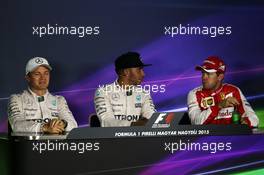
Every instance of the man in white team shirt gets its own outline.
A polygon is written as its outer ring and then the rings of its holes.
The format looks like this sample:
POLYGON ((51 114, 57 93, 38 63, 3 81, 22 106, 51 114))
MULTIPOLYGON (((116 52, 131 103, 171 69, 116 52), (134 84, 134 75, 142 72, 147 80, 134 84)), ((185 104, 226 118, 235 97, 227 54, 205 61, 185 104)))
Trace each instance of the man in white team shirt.
POLYGON ((118 76, 117 80, 111 84, 106 85, 97 89, 96 91, 94 100, 95 104, 96 113, 101 123, 101 127, 109 127, 139 125, 144 125, 156 110, 151 97, 149 93, 143 90, 140 85, 144 77, 143 67, 151 65, 144 64, 141 60, 139 54, 135 52, 128 52, 118 57, 115 62, 115 69, 118 76))
POLYGON ((14 94, 10 96, 8 107, 8 118, 13 132, 40 132, 56 134, 62 133, 65 131, 69 131, 78 126, 71 112, 68 107, 67 103, 64 97, 50 94, 48 91, 48 87, 50 78, 50 72, 52 69, 48 62, 45 58, 40 57, 36 57, 29 60, 26 66, 26 74, 25 78, 28 83, 28 89, 19 94, 14 94))

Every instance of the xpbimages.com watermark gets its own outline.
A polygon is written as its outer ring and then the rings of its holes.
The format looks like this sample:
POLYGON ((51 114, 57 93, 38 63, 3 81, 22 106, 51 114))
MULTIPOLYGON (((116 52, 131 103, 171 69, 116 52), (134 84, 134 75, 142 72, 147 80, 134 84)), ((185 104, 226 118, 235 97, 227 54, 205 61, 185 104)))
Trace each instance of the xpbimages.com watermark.
POLYGON ((40 154, 45 153, 43 152, 61 151, 67 151, 76 152, 80 154, 82 154, 89 151, 99 151, 100 149, 100 143, 98 142, 67 142, 57 141, 46 140, 48 141, 38 142, 32 142, 32 150, 33 152, 37 152, 40 154))
POLYGON ((32 29, 32 35, 34 36, 41 37, 39 38, 46 36, 66 36, 64 35, 73 36, 78 36, 76 37, 82 38, 88 36, 99 35, 100 33, 100 26, 70 26, 54 24, 55 25, 49 24, 45 24, 47 25, 37 26, 33 26, 32 29))
POLYGON ((164 35, 172 37, 172 38, 177 36, 180 35, 202 35, 212 37, 212 38, 221 36, 226 35, 231 35, 232 31, 232 27, 230 26, 191 26, 190 24, 184 25, 180 24, 177 26, 165 26, 164 29, 164 35))
POLYGON ((116 86, 108 85, 99 85, 98 89, 103 90, 107 93, 119 93, 128 92, 132 91, 138 93, 143 93, 143 92, 147 94, 154 93, 165 93, 166 91, 166 85, 164 84, 159 85, 151 84, 153 85, 146 84, 144 85, 139 85, 135 86, 129 85, 120 85, 116 86))
POLYGON ((197 151, 208 152, 212 154, 223 151, 231 151, 232 149, 232 143, 230 142, 190 142, 190 140, 184 141, 180 140, 177 142, 165 142, 164 145, 164 150, 171 153, 172 155, 174 152, 181 151, 197 151))

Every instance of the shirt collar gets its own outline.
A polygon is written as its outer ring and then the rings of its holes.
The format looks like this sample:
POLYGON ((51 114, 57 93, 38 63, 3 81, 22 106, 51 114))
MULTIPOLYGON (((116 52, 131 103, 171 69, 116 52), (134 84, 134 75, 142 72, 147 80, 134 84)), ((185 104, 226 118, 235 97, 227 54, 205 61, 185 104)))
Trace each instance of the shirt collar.
MULTIPOLYGON (((37 101, 38 101, 38 97, 41 97, 39 96, 30 89, 30 87, 28 87, 28 90, 31 95, 33 95, 34 99, 37 101)), ((45 101, 49 93, 48 89, 44 95, 43 94, 44 98, 44 102, 45 101)))
POLYGON ((222 89, 224 85, 225 84, 221 84, 221 86, 220 86, 215 90, 213 91, 209 90, 205 90, 204 88, 204 90, 206 93, 211 95, 214 96, 214 95, 219 93, 222 89))

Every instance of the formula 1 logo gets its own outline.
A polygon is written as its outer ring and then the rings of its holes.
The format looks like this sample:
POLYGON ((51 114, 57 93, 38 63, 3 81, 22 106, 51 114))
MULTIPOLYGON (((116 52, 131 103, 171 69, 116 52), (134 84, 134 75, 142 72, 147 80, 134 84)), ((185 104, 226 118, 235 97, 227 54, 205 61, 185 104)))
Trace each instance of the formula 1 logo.
POLYGON ((152 126, 152 128, 166 128, 170 127, 170 123, 172 122, 174 115, 173 113, 160 113, 159 115, 152 126))

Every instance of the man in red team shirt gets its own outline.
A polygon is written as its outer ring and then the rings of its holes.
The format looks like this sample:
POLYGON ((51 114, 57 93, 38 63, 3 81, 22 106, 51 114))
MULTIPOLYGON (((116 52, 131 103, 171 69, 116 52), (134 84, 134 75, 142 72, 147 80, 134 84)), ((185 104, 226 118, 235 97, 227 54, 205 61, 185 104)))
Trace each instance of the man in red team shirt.
POLYGON ((196 70, 200 70, 202 73, 202 86, 196 88, 189 92, 188 97, 188 111, 190 119, 192 124, 198 125, 203 124, 232 124, 232 114, 236 111, 239 115, 241 124, 246 124, 252 127, 257 127, 259 122, 258 118, 253 110, 238 87, 230 84, 223 84, 224 74, 226 70, 226 65, 219 57, 215 56, 209 56, 203 63, 203 65, 196 67, 196 70))

